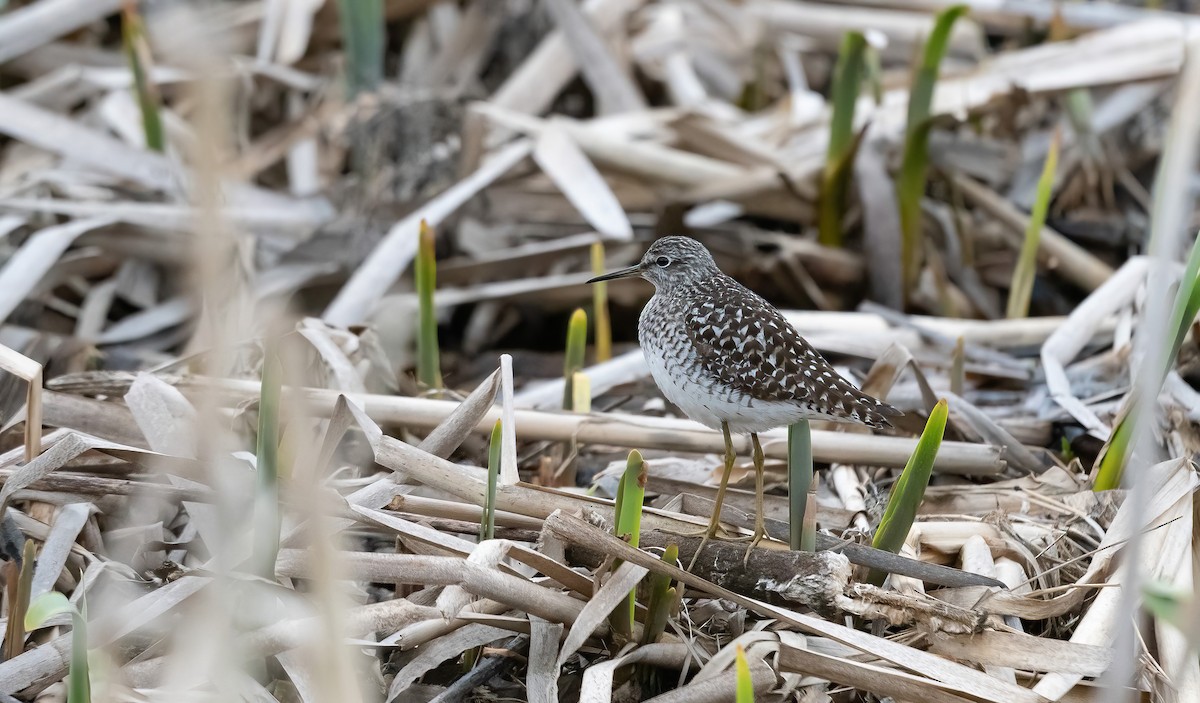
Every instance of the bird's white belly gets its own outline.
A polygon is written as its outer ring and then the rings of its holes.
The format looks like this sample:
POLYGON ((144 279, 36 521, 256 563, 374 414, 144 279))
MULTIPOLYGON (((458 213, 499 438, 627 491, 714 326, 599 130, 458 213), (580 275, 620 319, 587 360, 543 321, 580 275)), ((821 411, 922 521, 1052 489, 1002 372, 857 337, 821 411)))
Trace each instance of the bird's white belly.
POLYGON ((662 348, 645 349, 645 356, 655 382, 668 400, 677 406, 691 419, 713 429, 720 429, 722 422, 728 422, 732 434, 757 433, 791 424, 809 415, 796 404, 783 402, 757 400, 717 383, 691 358, 668 357, 662 348))

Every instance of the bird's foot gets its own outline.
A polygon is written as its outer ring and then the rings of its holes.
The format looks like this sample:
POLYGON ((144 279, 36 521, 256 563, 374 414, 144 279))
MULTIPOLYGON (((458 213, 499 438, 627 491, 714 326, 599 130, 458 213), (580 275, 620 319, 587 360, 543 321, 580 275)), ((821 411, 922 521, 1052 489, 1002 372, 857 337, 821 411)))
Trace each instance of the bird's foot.
POLYGON ((749 556, 762 540, 766 537, 765 525, 760 524, 756 526, 754 534, 752 535, 743 559, 743 564, 744 568, 748 564, 749 556))
POLYGON ((711 530, 706 530, 703 534, 702 539, 686 569, 690 574, 697 562, 700 555, 712 537, 713 533, 711 530))

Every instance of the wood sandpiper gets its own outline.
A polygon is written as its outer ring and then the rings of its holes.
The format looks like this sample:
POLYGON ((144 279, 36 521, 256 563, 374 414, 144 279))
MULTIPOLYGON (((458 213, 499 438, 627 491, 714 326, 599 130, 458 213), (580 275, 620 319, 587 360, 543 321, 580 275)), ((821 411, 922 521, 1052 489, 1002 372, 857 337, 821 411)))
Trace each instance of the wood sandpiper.
POLYGON ((756 482, 756 516, 754 533, 746 555, 766 536, 763 510, 764 454, 757 434, 808 419, 854 422, 878 428, 890 426, 888 418, 902 415, 900 411, 866 394, 844 379, 768 302, 720 271, 708 250, 697 241, 678 235, 655 240, 637 265, 590 279, 589 283, 639 276, 654 284, 655 292, 639 317, 639 341, 654 379, 666 398, 693 420, 722 432, 725 445, 723 474, 708 528, 689 568, 718 529, 723 500, 735 458, 731 434, 748 434, 752 443, 756 482))

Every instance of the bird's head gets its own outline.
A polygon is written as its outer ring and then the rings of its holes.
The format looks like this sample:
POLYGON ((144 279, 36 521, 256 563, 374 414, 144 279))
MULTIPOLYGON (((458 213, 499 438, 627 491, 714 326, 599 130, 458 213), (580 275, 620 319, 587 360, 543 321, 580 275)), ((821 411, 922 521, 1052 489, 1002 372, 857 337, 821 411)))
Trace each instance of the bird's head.
POLYGON ((690 281, 709 278, 721 274, 708 250, 696 240, 681 236, 668 236, 655 241, 644 254, 638 264, 590 279, 588 283, 638 276, 650 281, 659 291, 665 291, 690 281))

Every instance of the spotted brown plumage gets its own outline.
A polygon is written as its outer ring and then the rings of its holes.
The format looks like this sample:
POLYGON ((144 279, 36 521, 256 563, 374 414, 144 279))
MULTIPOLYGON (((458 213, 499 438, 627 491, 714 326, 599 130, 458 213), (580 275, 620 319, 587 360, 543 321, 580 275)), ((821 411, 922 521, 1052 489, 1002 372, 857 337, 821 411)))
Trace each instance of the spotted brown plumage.
POLYGON ((854 422, 876 427, 889 427, 888 417, 901 414, 892 407, 865 394, 846 380, 765 300, 718 270, 706 248, 686 237, 666 237, 655 242, 642 260, 654 267, 643 275, 655 283, 656 292, 639 319, 639 338, 654 379, 666 396, 691 418, 715 429, 728 421, 732 432, 760 432, 808 418, 854 422), (670 262, 660 267, 659 258, 670 262))
POLYGON ((821 419, 854 422, 876 427, 889 426, 888 418, 902 413, 859 390, 842 377, 769 303, 719 270, 708 251, 700 243, 685 237, 673 236, 655 240, 637 265, 595 278, 591 282, 635 276, 643 277, 655 285, 655 293, 639 317, 639 340, 652 375, 663 394, 693 420, 722 431, 726 448, 723 474, 707 532, 691 563, 701 554, 705 542, 717 532, 721 507, 735 458, 731 433, 749 434, 753 448, 756 479, 756 527, 747 554, 766 535, 762 506, 764 459, 757 433, 809 419, 821 419))

